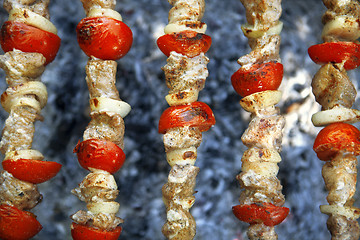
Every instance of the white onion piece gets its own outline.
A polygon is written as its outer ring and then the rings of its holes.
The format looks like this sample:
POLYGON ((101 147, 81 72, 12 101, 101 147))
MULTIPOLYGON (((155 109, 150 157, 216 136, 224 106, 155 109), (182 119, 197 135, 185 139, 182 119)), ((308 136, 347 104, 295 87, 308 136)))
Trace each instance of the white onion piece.
POLYGON ((198 90, 185 90, 180 92, 169 94, 165 97, 166 100, 170 107, 171 106, 183 105, 194 102, 198 100, 198 96, 199 92, 198 90))
POLYGON ((282 94, 281 91, 275 90, 265 90, 267 91, 263 91, 255 93, 254 93, 245 97, 240 100, 240 104, 246 111, 254 113, 262 109, 264 109, 268 107, 276 105, 281 99, 282 94))
POLYGON ((27 150, 18 150, 7 152, 5 156, 4 161, 9 160, 27 159, 36 160, 43 160, 44 158, 40 151, 29 149, 27 150))
POLYGON ((325 126, 332 123, 339 122, 354 123, 360 121, 360 111, 355 109, 351 109, 339 107, 332 109, 318 112, 313 115, 311 119, 313 124, 318 127, 321 126, 325 126))
POLYGON ((245 36, 249 38, 258 38, 266 34, 267 35, 275 35, 275 34, 279 35, 281 32, 283 27, 283 23, 280 21, 274 26, 273 26, 266 30, 265 29, 257 28, 257 26, 256 25, 252 25, 246 24, 242 25, 241 28, 245 36))
MULTIPOLYGON (((178 22, 180 23, 171 23, 167 25, 164 29, 164 33, 167 34, 176 33, 181 32, 187 30, 194 31, 198 33, 202 33, 205 34, 207 27, 207 25, 205 24, 201 24, 203 25, 199 28, 193 28, 189 27, 185 24, 182 22, 178 22)), ((192 24, 187 24, 190 25, 192 24)))
POLYGON ((107 17, 115 19, 119 21, 122 21, 122 18, 121 14, 114 10, 105 8, 93 8, 88 12, 87 17, 107 17))
POLYGON ((330 215, 340 215, 354 220, 359 218, 360 216, 360 208, 352 207, 341 206, 335 205, 320 205, 320 211, 325 214, 330 215))
POLYGON ((279 168, 277 164, 278 163, 271 162, 259 161, 253 162, 247 161, 243 161, 243 158, 242 160, 242 164, 241 168, 243 172, 247 172, 252 171, 256 174, 258 175, 270 177, 275 176, 278 174, 279 168))
POLYGON ((57 30, 56 28, 49 20, 42 16, 28 9, 22 8, 15 8, 10 11, 8 20, 11 21, 15 21, 22 22, 26 24, 31 26, 36 27, 45 31, 50 32, 54 34, 57 34, 57 30))
POLYGON ((112 98, 98 97, 90 99, 90 107, 92 112, 96 111, 103 112, 113 112, 118 113, 124 119, 131 110, 131 106, 127 103, 123 101, 111 99, 112 98))
POLYGON ((172 168, 175 164, 180 165, 184 165, 189 164, 193 166, 195 164, 197 156, 197 151, 196 147, 193 146, 188 148, 175 149, 170 151, 166 153, 166 157, 169 164, 172 168), (186 157, 186 153, 188 152, 192 154, 191 155, 190 157, 186 157))
POLYGON ((119 211, 120 205, 119 203, 111 201, 112 202, 92 202, 87 204, 87 207, 89 211, 95 214, 102 213, 112 214, 116 214, 119 211))
POLYGON ((36 99, 39 103, 40 104, 40 108, 42 108, 46 105, 47 101, 47 93, 46 86, 42 83, 38 81, 32 81, 17 85, 16 86, 7 88, 5 92, 1 95, 1 103, 4 109, 8 112, 10 112, 11 108, 16 105, 29 103, 30 105, 35 104, 27 102, 32 100, 25 100, 23 99, 27 96, 24 95, 35 95, 36 99), (19 101, 20 97, 23 102, 19 101))
POLYGON ((333 35, 331 36, 339 37, 345 40, 352 41, 358 39, 360 36, 360 28, 359 23, 357 18, 352 17, 344 15, 340 16, 336 16, 334 20, 327 22, 323 28, 322 35, 322 37, 328 36, 333 35))

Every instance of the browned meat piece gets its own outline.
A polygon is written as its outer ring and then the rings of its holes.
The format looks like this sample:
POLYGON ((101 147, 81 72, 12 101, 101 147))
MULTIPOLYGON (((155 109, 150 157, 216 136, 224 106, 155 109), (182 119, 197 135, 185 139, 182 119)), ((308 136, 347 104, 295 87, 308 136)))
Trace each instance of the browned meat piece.
POLYGON ((327 199, 328 203, 331 204, 345 206, 349 201, 351 202, 356 190, 357 162, 356 157, 352 154, 345 154, 340 153, 336 158, 330 161, 326 162, 322 169, 322 173, 325 183, 326 188, 329 192, 327 199))
POLYGON ((270 202, 278 206, 282 206, 285 201, 285 196, 281 193, 282 189, 282 184, 281 186, 280 180, 275 177, 269 177, 258 175, 253 172, 243 172, 236 176, 238 181, 239 181, 241 188, 247 189, 242 192, 239 200, 241 204, 250 204, 258 202, 270 202))
POLYGON ((179 127, 177 128, 173 128, 169 129, 163 137, 163 140, 165 148, 165 152, 167 152, 171 150, 171 149, 182 148, 188 148, 192 146, 196 147, 196 148, 200 146, 202 139, 202 134, 199 130, 198 128, 183 127, 179 127))
POLYGON ((118 92, 115 85, 116 79, 116 72, 117 64, 115 61, 107 60, 100 60, 90 59, 86 66, 86 79, 89 91, 90 98, 103 97, 109 98, 117 100, 120 100, 118 92))
POLYGON ((251 25, 261 25, 265 26, 265 28, 275 25, 282 13, 281 0, 240 0, 244 6, 246 10, 246 16, 247 22, 251 25))
POLYGON ((48 19, 50 18, 48 7, 50 0, 4 0, 3 6, 6 11, 9 12, 14 8, 23 8, 28 9, 48 19))
POLYGON ((23 83, 30 81, 39 80, 38 78, 41 76, 45 69, 44 63, 46 59, 42 54, 38 53, 25 53, 18 50, 14 50, 6 53, 0 56, 0 67, 5 71, 6 75, 6 81, 10 88, 11 87, 23 83))
POLYGON ((84 140, 91 139, 102 139, 107 140, 113 142, 121 148, 123 149, 124 145, 123 141, 125 128, 124 121, 119 114, 107 112, 103 113, 94 112, 90 115, 92 119, 84 132, 83 137, 84 140))
POLYGON ((345 69, 340 69, 334 64, 329 63, 322 66, 319 70, 315 75, 312 81, 312 90, 317 102, 321 105, 323 110, 331 109, 337 106, 341 106, 347 108, 351 108, 355 100, 356 94, 356 90, 353 84, 349 79, 345 69))
POLYGON ((274 227, 267 226, 263 224, 259 223, 261 224, 253 224, 249 226, 247 233, 249 239, 260 240, 274 240, 278 239, 278 237, 275 231, 274 227))
POLYGON ((71 216, 71 219, 77 223, 82 225, 86 225, 100 229, 108 231, 111 231, 115 229, 119 224, 123 223, 123 220, 120 218, 115 216, 115 214, 108 214, 100 213, 94 214, 88 211, 79 210, 79 211, 71 216))
POLYGON ((34 184, 22 181, 15 178, 9 173, 6 171, 0 171, 0 204, 4 203, 10 205, 14 206, 21 210, 29 210, 35 207, 42 200, 42 196, 39 192, 37 188, 34 184))
POLYGON ((254 117, 249 124, 249 127, 245 131, 241 139, 244 144, 249 147, 254 147, 271 149, 275 149, 280 152, 281 151, 282 131, 285 124, 285 120, 283 116, 275 115, 274 116, 254 117))
POLYGON ((199 168, 194 166, 188 165, 181 166, 179 165, 174 165, 169 173, 168 182, 162 188, 164 202, 167 208, 167 221, 163 227, 162 232, 168 239, 177 240, 191 240, 195 236, 196 228, 196 224, 189 211, 195 200, 193 195, 196 182, 196 176, 199 172, 199 168))
POLYGON ((173 93, 181 91, 188 89, 193 89, 202 90, 204 87, 206 79, 208 75, 207 63, 209 62, 209 59, 202 53, 198 56, 192 58, 188 58, 187 56, 174 52, 173 51, 167 60, 167 64, 162 68, 165 74, 166 79, 166 83, 169 89, 169 93, 173 93))
POLYGON ((262 36, 263 37, 253 39, 249 39, 249 44, 252 49, 252 51, 248 54, 243 56, 238 59, 238 63, 242 66, 249 64, 268 62, 272 61, 279 62, 281 61, 280 58, 279 54, 280 42, 281 39, 279 35, 266 35, 266 34, 262 36))
POLYGON ((351 16, 356 18, 360 18, 360 4, 358 0, 345 0, 347 1, 339 0, 323 0, 324 5, 328 8, 328 9, 323 16, 322 19, 323 24, 324 24, 334 19, 336 16, 343 15, 351 16))
POLYGON ((84 10, 87 15, 91 8, 102 8, 115 9, 116 1, 117 0, 81 0, 84 10))
POLYGON ((2 138, 0 144, 0 149, 3 154, 12 151, 17 150, 30 149, 32 145, 33 137, 35 130, 34 123, 39 117, 39 116, 34 109, 24 106, 18 106, 11 111, 9 116, 5 122, 5 126, 2 133, 2 138))
POLYGON ((174 6, 170 9, 169 14, 169 23, 173 23, 183 21, 200 21, 204 14, 205 6, 205 1, 203 0, 168 0, 169 3, 174 6))
POLYGON ((358 240, 360 236, 360 228, 358 222, 355 220, 349 219, 343 216, 337 215, 333 215, 328 218, 327 223, 327 227, 331 233, 332 237, 331 236, 331 240, 358 240))

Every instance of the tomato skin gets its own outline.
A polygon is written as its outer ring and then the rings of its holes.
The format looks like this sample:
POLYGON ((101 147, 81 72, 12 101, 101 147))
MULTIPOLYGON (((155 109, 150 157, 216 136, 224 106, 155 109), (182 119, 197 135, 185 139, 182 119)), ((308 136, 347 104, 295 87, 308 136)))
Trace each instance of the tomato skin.
POLYGON ((41 53, 46 59, 45 65, 46 65, 53 61, 55 58, 60 46, 61 40, 57 35, 26 24, 21 22, 10 21, 6 21, 3 25, 1 29, 0 42, 2 48, 4 52, 12 51, 13 49, 17 49, 26 52, 34 52, 41 53))
POLYGON ((27 240, 31 238, 41 231, 42 227, 40 223, 36 219, 35 215, 29 212, 20 210, 15 207, 4 204, 0 204, 0 239, 5 240, 27 240))
POLYGON ((47 181, 56 176, 56 175, 61 169, 62 165, 56 162, 46 161, 27 159, 20 159, 14 160, 10 159, 2 162, 3 168, 10 173, 16 178, 25 181, 35 184, 43 183, 43 182, 47 181))
POLYGON ((172 128, 185 126, 194 127, 198 127, 201 131, 205 131, 210 130, 211 126, 215 124, 215 118, 211 109, 209 106, 202 102, 193 102, 187 105, 173 106, 166 109, 162 114, 159 121, 159 125, 158 129, 159 133, 165 134, 168 129, 172 128))
POLYGON ((131 47, 133 40, 132 32, 128 26, 124 23, 115 19, 107 17, 88 17, 81 20, 76 29, 77 35, 77 39, 80 47, 84 52, 84 53, 90 57, 93 56, 100 59, 105 60, 115 60, 119 59, 128 53, 131 47))
POLYGON ((121 168, 125 161, 126 156, 121 148, 114 143, 110 141, 103 140, 97 139, 90 139, 78 143, 74 150, 77 155, 79 163, 83 168, 89 170, 89 168, 94 168, 103 170, 113 174, 121 168))
POLYGON ((277 90, 281 83, 283 76, 283 65, 280 63, 270 62, 265 63, 253 64, 250 68, 246 68, 242 67, 231 76, 231 81, 232 85, 235 90, 241 97, 245 97, 254 93, 263 91, 268 90, 277 90))
POLYGON ((357 68, 360 64, 360 45, 352 42, 327 42, 325 43, 319 44, 311 46, 308 50, 308 54, 313 61, 318 64, 326 64, 330 62, 333 63, 340 63, 345 61, 344 66, 345 70, 351 70, 357 68))
POLYGON ((205 53, 209 50, 212 41, 210 36, 192 31, 186 30, 188 31, 183 31, 178 33, 174 33, 168 34, 162 36, 157 40, 157 44, 160 50, 169 58, 171 51, 174 51, 181 54, 185 55, 189 57, 195 57, 201 53, 205 53))
POLYGON ((267 226, 274 226, 279 224, 286 218, 289 213, 289 208, 276 206, 270 203, 260 203, 262 204, 241 205, 233 206, 232 209, 234 215, 241 221, 246 222, 250 224, 262 223, 267 226))
POLYGON ((78 224, 73 222, 71 226, 71 234, 73 239, 76 240, 117 240, 119 237, 121 233, 122 229, 123 228, 119 226, 112 231, 106 231, 97 229, 84 225, 78 224))
POLYGON ((326 161, 330 160, 335 157, 337 153, 341 151, 353 153, 355 155, 360 155, 360 131, 355 127, 349 124, 345 123, 332 123, 321 130, 318 134, 314 142, 313 148, 317 155, 320 160, 326 161))

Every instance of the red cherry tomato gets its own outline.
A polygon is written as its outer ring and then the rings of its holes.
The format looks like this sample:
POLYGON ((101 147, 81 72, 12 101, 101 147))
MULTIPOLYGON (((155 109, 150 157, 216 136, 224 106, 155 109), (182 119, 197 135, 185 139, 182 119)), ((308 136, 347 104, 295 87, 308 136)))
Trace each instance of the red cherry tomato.
POLYGON ((6 21, 3 25, 1 29, 1 34, 0 38, 1 46, 4 52, 12 51, 13 49, 17 49, 26 52, 34 52, 41 53, 46 59, 46 64, 52 62, 56 56, 60 46, 61 40, 58 36, 54 34, 26 24, 24 23, 12 21, 6 21))
POLYGON ((194 127, 198 127, 202 131, 207 131, 211 126, 215 124, 215 118, 211 109, 209 106, 202 102, 194 102, 187 105, 173 106, 166 109, 162 114, 160 118, 159 125, 159 133, 165 134, 167 130, 171 128, 185 126, 194 127))
POLYGON ((195 57, 201 53, 205 53, 209 50, 212 41, 210 36, 200 33, 194 31, 190 31, 186 30, 188 31, 184 31, 177 33, 173 33, 164 35, 157 40, 157 44, 160 50, 168 57, 170 56, 170 52, 173 51, 185 55, 189 57, 195 57))
POLYGON ((251 224, 262 223, 268 226, 274 226, 280 224, 287 216, 289 212, 289 208, 276 206, 270 203, 260 203, 262 204, 241 205, 233 206, 232 210, 234 215, 241 221, 246 222, 251 224))
POLYGON ((317 136, 314 142, 313 148, 317 155, 319 159, 325 161, 330 160, 335 157, 338 152, 342 151, 352 153, 355 155, 360 155, 360 131, 355 127, 349 124, 345 123, 334 123, 327 126, 320 131, 317 136))
POLYGON ((73 239, 76 240, 118 240, 119 237, 121 233, 122 229, 120 226, 116 227, 113 231, 107 231, 93 228, 85 225, 81 225, 76 223, 72 223, 71 228, 71 234, 73 239))
POLYGON ((3 168, 10 173, 16 178, 25 181, 36 184, 44 182, 49 180, 55 176, 60 170, 62 166, 61 164, 55 162, 38 160, 24 159, 13 160, 9 159, 2 162, 3 168))
POLYGON ((31 238, 41 231, 42 227, 41 225, 37 220, 35 215, 29 212, 20 210, 15 207, 4 204, 0 205, 0 239, 5 240, 27 240, 31 238))
POLYGON ((232 75, 231 79, 232 85, 235 90, 240 96, 245 97, 254 93, 263 91, 268 90, 276 90, 280 86, 283 76, 283 65, 280 63, 270 62, 265 63, 253 64, 250 68, 246 68, 242 67, 236 72, 232 75))
POLYGON ((345 70, 349 70, 357 68, 360 64, 360 45, 352 42, 328 42, 320 44, 311 46, 308 50, 308 54, 313 61, 318 64, 326 64, 330 62, 333 63, 340 63, 345 61, 344 66, 345 70))
POLYGON ((96 139, 90 139, 85 141, 78 143, 74 150, 75 153, 77 154, 78 160, 81 166, 86 169, 93 168, 100 169, 108 172, 112 174, 116 172, 121 168, 124 163, 125 159, 125 155, 122 149, 112 142, 104 140, 96 139))
POLYGON ((128 26, 122 22, 112 18, 106 17, 89 17, 81 20, 76 29, 77 35, 77 39, 80 47, 86 55, 95 57, 104 60, 115 60, 119 59, 128 53, 131 47, 133 39, 132 32, 128 26))

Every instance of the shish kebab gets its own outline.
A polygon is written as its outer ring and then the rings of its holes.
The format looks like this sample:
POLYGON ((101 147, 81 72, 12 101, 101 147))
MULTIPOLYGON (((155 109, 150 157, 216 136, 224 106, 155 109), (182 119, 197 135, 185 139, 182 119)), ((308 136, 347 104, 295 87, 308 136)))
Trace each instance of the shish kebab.
POLYGON ((169 93, 165 98, 170 107, 162 113, 159 123, 159 133, 164 134, 163 138, 167 160, 171 168, 168 178, 168 182, 162 187, 163 198, 166 208, 167 220, 161 231, 167 239, 178 240, 190 240, 194 238, 196 233, 196 223, 189 210, 195 202, 194 191, 196 183, 196 176, 200 169, 194 165, 197 157, 197 150, 202 140, 202 132, 210 129, 215 123, 215 118, 209 106, 202 102, 197 101, 199 92, 203 89, 208 75, 207 64, 209 60, 205 55, 211 44, 211 38, 205 34, 206 24, 201 21, 205 8, 205 0, 168 0, 172 7, 169 12, 169 22, 164 30, 165 34, 157 40, 158 47, 168 57, 166 65, 162 68, 165 74, 166 83, 169 88, 169 93))
POLYGON ((360 209, 353 206, 356 189, 357 169, 357 157, 360 153, 360 131, 351 124, 360 121, 360 111, 352 108, 357 93, 353 84, 347 75, 347 71, 357 68, 360 64, 360 45, 357 39, 360 37, 360 2, 356 0, 322 0, 327 9, 322 18, 323 28, 321 37, 324 43, 311 46, 308 50, 310 58, 316 63, 322 65, 312 80, 312 90, 316 100, 322 107, 321 111, 316 113, 312 117, 312 121, 315 126, 325 126, 318 134, 314 142, 313 148, 320 160, 325 161, 322 170, 322 174, 328 194, 327 199, 329 205, 320 205, 320 211, 328 216, 327 227, 331 234, 331 239, 360 239, 360 228, 357 220, 360 215, 360 209))
POLYGON ((5 71, 8 87, 1 96, 1 103, 3 107, 9 114, 4 127, 0 144, 0 150, 5 156, 2 165, 4 170, 0 172, 0 240, 23 240, 31 238, 37 234, 42 228, 35 215, 28 211, 36 206, 42 200, 42 196, 35 185, 51 179, 60 171, 61 164, 50 161, 44 161, 44 157, 39 151, 31 149, 35 130, 34 124, 35 120, 42 120, 41 109, 47 104, 47 92, 46 87, 41 81, 41 76, 45 69, 45 66, 54 60, 60 46, 60 39, 57 35, 57 28, 50 22, 48 7, 50 0, 4 0, 3 7, 9 14, 8 20, 2 25, 0 39, 1 46, 5 53, 0 58, 0 67, 5 71))
POLYGON ((115 85, 116 77, 117 60, 127 54, 131 47, 133 38, 130 28, 123 22, 120 14, 115 10, 116 0, 81 0, 87 17, 81 20, 76 29, 79 46, 89 58, 86 67, 86 80, 89 91, 91 114, 91 120, 84 132, 82 141, 78 143, 74 150, 77 155, 79 163, 82 167, 90 172, 79 185, 72 192, 81 200, 86 202, 87 210, 80 210, 71 216, 73 222, 71 226, 71 234, 74 240, 96 239, 100 240, 104 239, 115 240, 119 238, 122 230, 120 224, 124 221, 116 216, 120 206, 115 200, 119 192, 113 175, 121 168, 125 160, 124 147, 124 118, 131 110, 130 105, 121 100, 115 85))
POLYGON ((281 223, 288 215, 289 209, 282 206, 286 200, 282 192, 282 186, 277 176, 279 169, 278 164, 281 160, 279 152, 281 151, 282 133, 285 123, 284 117, 280 115, 279 110, 275 105, 281 100, 281 92, 277 90, 281 83, 283 76, 283 66, 279 55, 280 35, 283 23, 279 20, 282 11, 281 0, 240 0, 245 7, 247 23, 241 27, 244 34, 247 38, 252 51, 248 54, 239 58, 237 62, 242 66, 231 77, 232 84, 236 92, 241 96, 240 105, 247 111, 251 113, 252 120, 242 136, 241 140, 247 148, 242 157, 242 170, 237 179, 243 189, 239 199, 240 204, 232 208, 234 215, 240 220, 250 224, 247 231, 248 239, 277 239, 278 237, 275 231, 275 226, 281 223))

